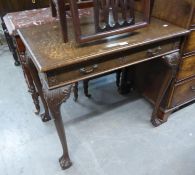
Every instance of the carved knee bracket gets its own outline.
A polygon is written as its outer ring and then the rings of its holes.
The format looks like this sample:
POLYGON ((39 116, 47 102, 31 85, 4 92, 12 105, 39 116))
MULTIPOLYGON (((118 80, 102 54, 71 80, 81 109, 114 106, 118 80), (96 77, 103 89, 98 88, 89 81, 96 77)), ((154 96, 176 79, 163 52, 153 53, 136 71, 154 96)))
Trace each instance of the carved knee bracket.
POLYGON ((59 106, 69 98, 71 93, 72 85, 68 86, 67 88, 67 86, 65 87, 49 90, 43 86, 43 89, 44 95, 46 99, 49 106, 57 106, 55 107, 59 106))
POLYGON ((166 93, 172 82, 173 81, 174 81, 176 76, 177 70, 179 63, 180 58, 180 54, 179 52, 175 52, 175 53, 170 54, 162 57, 162 59, 167 67, 168 67, 168 70, 167 70, 159 92, 159 94, 157 98, 151 119, 151 121, 154 126, 158 126, 167 121, 167 117, 163 117, 163 119, 160 119, 158 115, 158 111, 160 110, 161 104, 164 98, 166 93))

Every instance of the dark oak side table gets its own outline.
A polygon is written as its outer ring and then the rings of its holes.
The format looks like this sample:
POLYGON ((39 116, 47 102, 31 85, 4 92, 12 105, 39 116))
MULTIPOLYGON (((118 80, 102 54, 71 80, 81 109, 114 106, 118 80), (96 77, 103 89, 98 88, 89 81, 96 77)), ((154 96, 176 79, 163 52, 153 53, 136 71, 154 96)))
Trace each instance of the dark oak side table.
MULTIPOLYGON (((62 169, 65 169, 71 166, 71 162, 69 157, 66 138, 60 108, 62 103, 67 101, 71 93, 72 84, 76 82, 116 70, 152 60, 157 59, 162 61, 167 70, 161 80, 160 89, 156 100, 154 104, 154 110, 151 119, 153 125, 158 126, 167 120, 162 114, 160 109, 162 101, 172 80, 176 77, 175 73, 180 59, 180 48, 185 36, 190 32, 183 28, 152 17, 150 25, 145 28, 140 29, 130 35, 108 39, 93 43, 80 47, 74 41, 72 32, 69 33, 69 43, 63 43, 60 30, 56 22, 39 26, 34 26, 30 28, 19 29, 18 33, 25 45, 27 51, 25 57, 27 61, 26 65, 31 75, 39 84, 43 91, 44 96, 46 100, 48 109, 53 116, 56 127, 62 146, 63 154, 59 160, 62 169)), ((72 31, 70 26, 69 31, 72 31)))
POLYGON ((17 54, 15 50, 15 47, 11 37, 10 37, 3 19, 3 16, 7 14, 8 13, 18 12, 20 11, 36 9, 40 8, 44 8, 49 6, 49 1, 47 0, 22 0, 18 1, 12 0, 1 0, 0 5, 0 10, 1 24, 4 31, 9 48, 13 55, 14 61, 15 59, 15 64, 16 66, 20 65, 17 54))
POLYGON ((12 51, 13 54, 16 61, 17 66, 20 62, 22 67, 24 75, 28 88, 28 90, 32 97, 36 110, 35 114, 39 115, 40 110, 39 99, 39 95, 44 106, 45 112, 41 115, 42 121, 46 122, 47 121, 51 119, 49 113, 47 109, 45 100, 40 86, 38 86, 37 82, 33 80, 33 78, 30 74, 28 68, 27 70, 26 61, 24 55, 26 50, 24 45, 17 32, 18 29, 23 28, 30 28, 33 26, 41 25, 47 23, 49 24, 55 21, 57 21, 57 19, 51 17, 51 12, 50 8, 41 8, 43 9, 25 10, 27 11, 14 12, 6 14, 3 18, 3 20, 4 32, 8 42, 8 45, 12 51))

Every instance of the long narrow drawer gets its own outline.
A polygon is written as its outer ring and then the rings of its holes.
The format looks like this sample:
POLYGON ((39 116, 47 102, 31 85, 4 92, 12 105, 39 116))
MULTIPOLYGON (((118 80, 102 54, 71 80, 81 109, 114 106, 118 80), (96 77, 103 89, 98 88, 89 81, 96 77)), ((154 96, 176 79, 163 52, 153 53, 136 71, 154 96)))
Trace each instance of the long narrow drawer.
POLYGON ((182 83, 176 84, 173 97, 172 100, 172 107, 174 107, 180 105, 181 105, 194 99, 195 99, 195 78, 194 78, 192 79, 191 79, 187 81, 183 81, 182 83))
POLYGON ((195 29, 193 29, 187 39, 186 43, 185 44, 184 53, 188 53, 195 52, 195 29))
POLYGON ((89 61, 85 61, 80 64, 70 66, 72 67, 67 67, 60 69, 62 70, 48 72, 46 73, 47 79, 47 81, 49 88, 53 88, 57 86, 63 85, 74 82, 84 79, 89 78, 96 76, 122 68, 130 65, 133 64, 145 61, 164 55, 168 53, 174 52, 179 49, 178 48, 179 44, 179 40, 174 39, 174 40, 160 42, 158 43, 148 45, 148 47, 141 47, 138 49, 133 49, 126 51, 120 52, 122 53, 108 55, 100 58, 89 61))
POLYGON ((178 81, 183 80, 187 78, 189 78, 195 75, 195 56, 189 56, 191 57, 187 57, 183 58, 181 65, 179 70, 177 79, 178 81))

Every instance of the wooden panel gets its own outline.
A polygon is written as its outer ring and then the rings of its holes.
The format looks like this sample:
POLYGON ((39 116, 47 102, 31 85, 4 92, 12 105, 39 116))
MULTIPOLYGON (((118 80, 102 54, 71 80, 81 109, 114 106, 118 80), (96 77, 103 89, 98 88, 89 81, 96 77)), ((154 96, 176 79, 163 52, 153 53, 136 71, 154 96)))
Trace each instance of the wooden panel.
POLYGON ((192 7, 187 1, 181 0, 155 0, 154 3, 152 16, 156 17, 160 19, 164 20, 176 25, 183 27, 188 27, 188 25, 191 13, 190 15, 190 13, 192 9, 192 7))
POLYGON ((193 52, 195 51, 195 30, 192 30, 191 34, 189 35, 185 44, 184 53, 188 53, 193 52))
POLYGON ((194 13, 191 23, 192 26, 195 26, 195 10, 194 13))
POLYGON ((183 81, 182 83, 176 85, 175 88, 173 97, 172 102, 172 107, 174 107, 190 101, 194 99, 195 99, 195 78, 191 79, 187 81, 183 81))
POLYGON ((180 67, 180 70, 179 71, 177 80, 181 80, 191 77, 195 75, 195 56, 192 56, 184 58, 182 63, 180 67))
POLYGON ((156 102, 159 92, 160 89, 162 85, 162 80, 164 79, 164 75, 165 75, 167 71, 167 67, 164 62, 160 59, 155 59, 150 61, 136 65, 135 78, 133 81, 135 85, 134 85, 136 90, 140 92, 144 97, 152 103, 154 104, 156 102))
POLYGON ((133 64, 149 60, 159 56, 164 55, 169 52, 173 52, 174 50, 175 44, 176 43, 168 41, 171 43, 157 43, 144 48, 142 47, 139 49, 133 49, 128 51, 122 52, 118 54, 102 57, 102 59, 97 61, 92 61, 84 64, 80 64, 70 67, 64 68, 59 71, 54 71, 50 72, 47 74, 49 87, 54 87, 59 84, 66 84, 90 77, 100 75, 100 74, 110 72, 117 69, 131 65, 133 62, 133 64))

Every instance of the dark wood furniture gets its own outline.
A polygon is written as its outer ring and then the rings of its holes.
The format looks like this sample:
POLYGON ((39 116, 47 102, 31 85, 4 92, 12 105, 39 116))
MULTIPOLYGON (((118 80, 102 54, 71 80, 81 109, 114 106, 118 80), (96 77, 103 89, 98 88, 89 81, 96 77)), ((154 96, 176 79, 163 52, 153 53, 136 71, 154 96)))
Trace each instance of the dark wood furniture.
POLYGON ((56 17, 58 11, 60 21, 63 38, 64 42, 68 42, 67 15, 67 11, 70 10, 74 28, 75 38, 76 42, 80 44, 90 42, 110 36, 127 33, 140 28, 144 27, 149 24, 150 12, 150 0, 140 0, 142 17, 137 18, 135 12, 135 4, 134 0, 121 1, 117 1, 111 0, 112 1, 98 0, 89 0, 81 1, 73 0, 69 1, 59 0, 52 0, 50 1, 52 12, 52 17, 56 17), (80 13, 79 15, 81 9, 89 9, 93 12, 89 12, 91 17, 93 16, 94 31, 91 30, 91 33, 87 33, 82 30, 80 18, 80 13))
POLYGON ((180 66, 177 73, 177 77, 175 82, 171 88, 171 93, 172 95, 169 100, 169 104, 172 111, 181 107, 186 104, 195 100, 195 3, 193 0, 192 3, 194 3, 192 12, 191 13, 191 18, 189 18, 189 22, 185 27, 190 29, 191 32, 189 36, 187 37, 183 47, 183 55, 182 59, 180 63, 180 66))
POLYGON ((139 21, 137 21, 135 11, 135 4, 134 0, 121 1, 117 1, 111 0, 112 1, 98 0, 94 0, 92 9, 93 9, 93 13, 92 15, 94 19, 94 25, 95 31, 90 34, 91 33, 83 34, 82 32, 81 23, 79 17, 79 5, 75 2, 77 1, 73 0, 69 2, 72 16, 73 26, 74 24, 75 38, 76 40, 79 44, 93 41, 107 37, 119 34, 123 34, 144 27, 149 23, 150 13, 150 0, 141 0, 142 8, 142 10, 143 16, 139 18, 139 21))
MULTIPOLYGON (((57 17, 57 13, 58 14, 64 42, 68 42, 67 18, 71 18, 73 22, 75 37, 76 42, 80 44, 93 41, 104 38, 108 36, 127 33, 127 32, 131 32, 136 29, 144 27, 149 24, 150 10, 150 0, 140 0, 139 4, 140 10, 139 19, 135 13, 137 3, 133 0, 121 1, 110 1, 98 0, 90 1, 92 0, 79 1, 75 0, 71 1, 66 0, 50 0, 52 15, 53 17, 57 17), (91 34, 85 32, 83 36, 82 25, 80 21, 80 16, 86 16, 85 22, 87 21, 94 25, 94 30, 91 34), (82 15, 83 12, 86 15, 82 15)), ((88 83, 90 79, 83 81, 84 87, 84 94, 88 97, 92 96, 88 92, 88 83)), ((119 88, 120 82, 121 69, 116 72, 116 84, 119 88)), ((89 69, 83 71, 89 71, 89 69)))
POLYGON ((14 60, 15 60, 15 64, 16 66, 20 65, 19 61, 18 60, 17 51, 16 53, 16 48, 13 41, 11 36, 10 36, 3 19, 3 16, 7 14, 8 13, 20 11, 29 10, 34 9, 41 8, 49 6, 49 0, 20 0, 19 2, 14 0, 1 0, 0 5, 0 10, 1 24, 4 31, 5 36, 10 50, 12 52, 14 60))
MULTIPOLYGON (((40 111, 39 98, 38 99, 39 95, 42 101, 43 105, 45 105, 45 100, 42 94, 42 92, 40 92, 39 88, 36 88, 36 82, 33 82, 33 78, 29 73, 29 72, 26 67, 26 61, 24 57, 25 52, 26 50, 24 45, 17 32, 18 29, 23 28, 31 27, 35 25, 41 25, 47 23, 52 23, 53 21, 57 21, 57 19, 51 17, 51 12, 49 8, 42 8, 44 9, 28 10, 19 12, 15 12, 6 14, 3 18, 6 31, 7 38, 10 39, 14 46, 15 51, 14 52, 16 55, 21 64, 26 82, 28 87, 28 90, 32 97, 36 110, 36 114, 38 115, 40 111)), ((47 121, 51 119, 47 110, 45 107, 46 111, 42 114, 41 115, 42 121, 46 122, 47 121)), ((78 97, 78 83, 74 83, 74 100, 77 101, 78 97)), ((90 80, 85 80, 83 84, 84 84, 84 92, 87 97, 91 97, 88 93, 88 81, 90 80)), ((116 76, 116 83, 119 88, 120 78, 120 71, 117 71, 116 76)), ((86 71, 88 70, 83 70, 86 71)))
MULTIPOLYGON (((179 67, 174 70, 175 77, 172 81, 164 98, 161 105, 160 115, 159 120, 154 122, 156 126, 157 126, 167 121, 171 113, 183 107, 191 102, 195 101, 195 38, 195 13, 194 0, 186 0, 182 1, 178 0, 173 0, 164 2, 164 0, 155 0, 153 10, 152 16, 162 19, 166 21, 185 28, 190 30, 192 32, 186 38, 181 50, 181 58, 179 62, 179 67), (173 13, 175 15, 169 15, 173 13)), ((158 61, 154 61, 146 64, 139 65, 136 69, 136 75, 134 79, 135 85, 143 95, 153 103, 154 103, 160 88, 159 87, 161 83, 161 79, 164 75, 164 70, 158 68, 163 66, 158 61), (144 77, 146 78, 139 78, 144 77)))
POLYGON ((19 59, 18 61, 18 56, 16 50, 16 46, 15 48, 14 43, 11 36, 9 34, 3 19, 2 17, 1 21, 1 25, 6 39, 9 49, 13 56, 15 63, 14 61, 15 66, 19 66, 20 64, 19 59))
MULTIPOLYGON (((62 35, 64 42, 68 42, 68 36, 67 21, 67 17, 71 17, 70 10, 69 0, 50 0, 50 3, 52 15, 54 17, 58 17, 59 19, 60 24, 61 28, 62 35)), ((93 2, 91 1, 82 0, 80 1, 76 0, 77 3, 79 7, 79 9, 84 9, 89 8, 93 6, 93 2)))
MULTIPOLYGON (((39 96, 41 100, 43 105, 44 106, 46 106, 46 104, 42 91, 33 79, 33 78, 29 72, 26 65, 26 60, 24 56, 26 50, 24 45, 17 32, 18 28, 29 28, 36 25, 41 25, 47 23, 51 23, 57 20, 51 17, 51 12, 49 8, 44 8, 42 9, 36 9, 10 13, 6 14, 3 18, 4 24, 3 22, 5 36, 7 36, 7 39, 10 40, 7 44, 13 44, 13 46, 10 46, 13 51, 14 48, 14 54, 16 54, 17 60, 20 61, 24 75, 28 88, 28 90, 32 97, 35 107, 36 111, 35 114, 40 114, 39 96)), ((43 114, 41 114, 42 121, 46 122, 47 121, 51 119, 47 107, 44 107, 44 108, 45 110, 43 114)))
MULTIPOLYGON (((146 27, 138 30, 128 35, 121 37, 110 38, 80 47, 75 43, 71 20, 67 19, 68 28, 70 32, 68 32, 69 42, 63 44, 63 40, 61 36, 61 31, 57 23, 47 24, 39 26, 34 26, 30 28, 21 29, 18 31, 21 38, 26 47, 27 51, 25 56, 27 61, 27 67, 34 80, 43 92, 48 109, 53 116, 56 127, 63 149, 63 154, 59 161, 63 170, 71 166, 71 163, 68 152, 66 139, 60 110, 61 104, 69 98, 71 91, 72 84, 81 80, 85 80, 97 76, 134 65, 152 60, 160 60, 165 68, 167 69, 159 84, 160 90, 157 94, 154 104, 154 111, 152 115, 153 125, 161 116, 160 114, 162 101, 167 93, 171 83, 175 78, 175 71, 178 67, 179 62, 181 58, 180 49, 185 37, 190 32, 188 30, 160 19, 152 18, 150 24, 146 27)), ((87 27, 91 26, 93 31, 93 26, 89 23, 87 27)))

